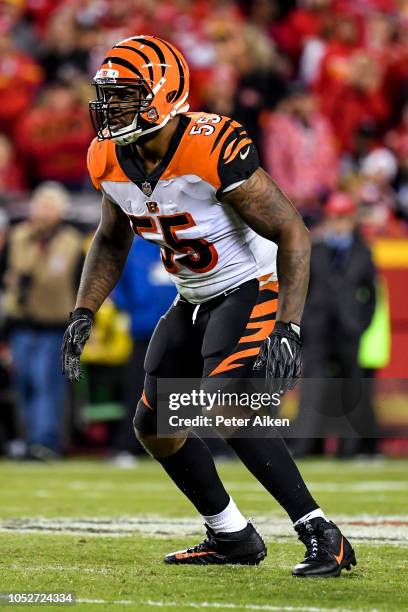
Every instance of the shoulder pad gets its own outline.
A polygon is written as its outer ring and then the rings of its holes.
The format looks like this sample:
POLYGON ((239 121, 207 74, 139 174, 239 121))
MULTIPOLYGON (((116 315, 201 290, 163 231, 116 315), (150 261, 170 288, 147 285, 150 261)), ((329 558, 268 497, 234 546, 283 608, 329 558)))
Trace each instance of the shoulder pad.
POLYGON ((95 138, 88 149, 87 160, 88 171, 92 182, 96 189, 100 190, 102 180, 110 178, 118 180, 122 180, 127 177, 123 177, 116 158, 115 145, 112 141, 108 140, 99 141, 95 138), (121 178, 115 176, 113 175, 120 174, 121 178))

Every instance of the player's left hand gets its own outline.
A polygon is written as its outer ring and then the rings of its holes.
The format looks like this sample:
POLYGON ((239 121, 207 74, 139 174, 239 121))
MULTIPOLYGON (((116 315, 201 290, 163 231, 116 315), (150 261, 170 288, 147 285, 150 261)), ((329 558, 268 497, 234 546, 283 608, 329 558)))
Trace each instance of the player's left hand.
POLYGON ((70 315, 68 326, 64 334, 61 352, 61 365, 62 373, 68 381, 73 382, 79 381, 81 374, 80 357, 86 342, 89 338, 91 333, 94 317, 92 311, 86 308, 77 308, 70 315))
POLYGON ((282 395, 288 390, 294 388, 301 376, 301 348, 302 344, 300 334, 300 326, 294 323, 285 323, 278 320, 271 335, 266 338, 262 345, 253 369, 258 371, 265 367, 266 371, 266 380, 269 393, 278 393, 282 395))

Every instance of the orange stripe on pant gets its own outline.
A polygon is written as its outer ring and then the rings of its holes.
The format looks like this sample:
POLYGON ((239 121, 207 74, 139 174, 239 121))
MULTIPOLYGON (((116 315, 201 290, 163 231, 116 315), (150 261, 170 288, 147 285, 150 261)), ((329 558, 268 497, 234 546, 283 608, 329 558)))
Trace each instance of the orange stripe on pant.
POLYGON ((260 285, 260 291, 270 290, 276 292, 274 293, 278 293, 278 283, 274 281, 270 281, 272 282, 267 282, 263 284, 260 285))
POLYGON ((141 398, 141 400, 146 406, 147 407, 151 410, 153 410, 153 408, 147 399, 147 397, 145 392, 144 389, 141 398))
MULTIPOLYGON (((248 343, 257 342, 259 346, 234 352, 220 362, 208 376, 212 376, 238 368, 246 365, 240 360, 258 355, 261 343, 272 333, 275 325, 275 318, 257 322, 252 320, 270 314, 275 314, 278 306, 278 299, 271 299, 255 305, 251 313, 250 318, 246 326, 246 330, 258 330, 251 334, 243 335, 238 341, 237 345, 248 343)), ((274 282, 266 282, 264 287, 277 292, 278 283, 274 282)), ((270 275, 258 279, 267 281, 270 275)), ((259 293, 258 299, 265 297, 259 293)), ((260 292, 263 289, 261 285, 260 292)))
POLYGON ((275 319, 270 320, 257 322, 249 322, 246 327, 246 329, 254 329, 259 330, 252 334, 247 335, 240 338, 239 343, 251 342, 255 342, 257 341, 261 342, 267 338, 272 332, 274 328, 275 324, 275 319))
POLYGON ((246 364, 240 363, 234 363, 235 360, 244 358, 245 357, 254 356, 258 354, 260 347, 256 347, 251 349, 247 349, 234 353, 230 355, 221 362, 208 376, 213 376, 217 374, 231 370, 245 365, 246 364))
POLYGON ((250 319, 259 318, 269 314, 276 313, 278 305, 278 299, 272 299, 259 304, 255 305, 250 315, 250 319))

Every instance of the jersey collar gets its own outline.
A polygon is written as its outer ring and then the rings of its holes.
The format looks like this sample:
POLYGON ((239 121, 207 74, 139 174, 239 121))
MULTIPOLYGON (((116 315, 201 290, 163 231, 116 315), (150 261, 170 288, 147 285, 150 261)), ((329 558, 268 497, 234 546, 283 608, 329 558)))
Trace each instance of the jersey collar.
POLYGON ((150 173, 147 173, 142 159, 137 150, 137 147, 135 143, 123 146, 116 145, 115 150, 118 162, 123 172, 146 196, 150 196, 154 190, 158 182, 173 158, 189 124, 192 120, 185 115, 179 115, 179 123, 171 139, 168 150, 158 166, 150 173))

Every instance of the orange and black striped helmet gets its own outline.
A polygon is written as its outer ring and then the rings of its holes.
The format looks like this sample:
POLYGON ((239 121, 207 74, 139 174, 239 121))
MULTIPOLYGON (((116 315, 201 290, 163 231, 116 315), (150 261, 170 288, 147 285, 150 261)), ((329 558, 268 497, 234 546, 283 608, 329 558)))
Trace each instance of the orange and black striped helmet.
POLYGON ((109 51, 91 83, 96 87, 97 99, 90 102, 91 119, 99 140, 112 139, 116 144, 125 145, 133 142, 138 138, 161 128, 178 113, 188 111, 189 69, 183 56, 173 45, 157 37, 140 35, 120 41, 109 51))

